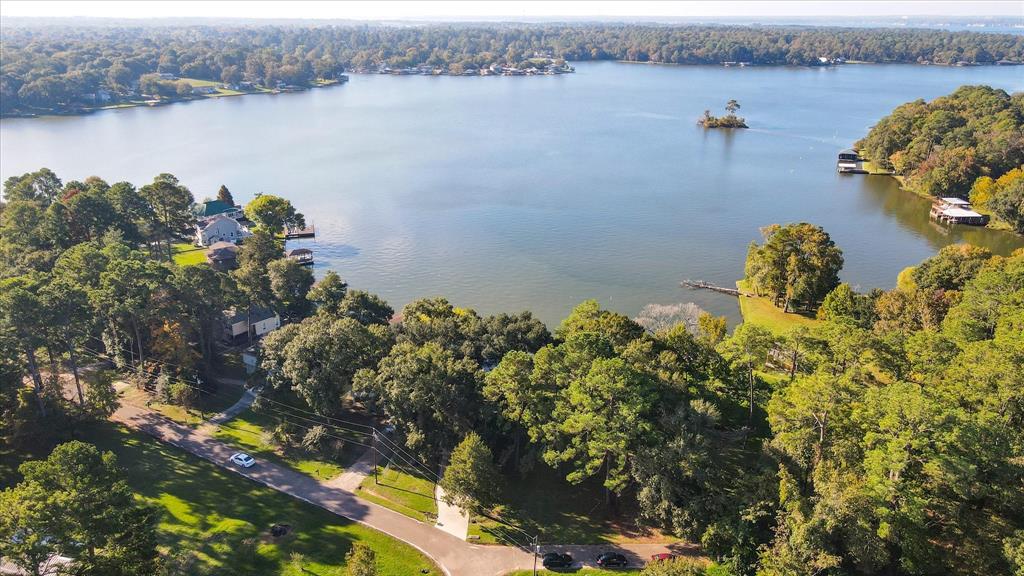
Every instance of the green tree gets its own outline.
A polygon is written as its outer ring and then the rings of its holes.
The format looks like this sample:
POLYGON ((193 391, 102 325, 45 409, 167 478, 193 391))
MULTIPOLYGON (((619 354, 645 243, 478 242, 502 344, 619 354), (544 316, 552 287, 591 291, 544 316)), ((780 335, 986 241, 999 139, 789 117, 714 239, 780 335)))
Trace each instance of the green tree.
POLYGON ((466 510, 477 511, 485 510, 497 503, 500 486, 500 476, 495 468, 491 451, 480 436, 474 432, 470 432, 452 452, 449 463, 445 468, 440 484, 444 492, 445 501, 466 510))
POLYGON ((396 345, 380 363, 376 371, 363 370, 357 375, 355 389, 358 393, 370 395, 393 420, 406 446, 425 458, 435 458, 458 443, 468 432, 474 429, 480 413, 479 384, 482 377, 477 364, 472 359, 458 358, 451 352, 433 341, 418 347, 410 342, 403 342, 396 345))
POLYGON ((323 278, 318 281, 313 285, 308 294, 308 299, 316 305, 318 310, 322 310, 325 314, 338 315, 348 290, 348 286, 335 271, 331 270, 326 273, 323 278))
POLYGON ((272 234, 279 234, 286 228, 301 228, 305 226, 305 221, 303 215, 297 212, 289 201, 278 196, 262 194, 255 198, 245 206, 244 211, 246 216, 260 227, 272 234))
POLYGON ((374 367, 387 353, 392 341, 391 336, 384 327, 377 325, 365 326, 350 318, 338 318, 318 315, 304 321, 284 339, 269 339, 263 344, 268 356, 278 359, 281 372, 274 377, 282 379, 314 410, 321 414, 334 414, 340 409, 343 397, 351 390, 356 372, 361 369, 374 367))
POLYGON ((194 222, 194 216, 192 210, 194 199, 190 191, 177 180, 173 175, 164 173, 157 176, 152 183, 144 186, 139 190, 140 194, 148 203, 152 209, 153 220, 151 225, 154 238, 158 243, 162 240, 166 247, 166 256, 168 261, 172 260, 172 253, 171 244, 174 239, 187 234, 194 222))
POLYGON ((279 303, 288 319, 301 319, 309 312, 310 306, 307 296, 314 282, 313 274, 308 268, 289 258, 271 261, 267 267, 271 290, 275 299, 279 303))
POLYGON ((13 488, 4 491, 0 504, 14 514, 0 514, 0 555, 13 559, 32 573, 37 572, 33 565, 42 554, 58 554, 73 557, 76 574, 142 576, 156 573, 158 559, 155 510, 137 502, 111 452, 101 453, 92 445, 75 441, 57 446, 46 460, 26 462, 19 467, 24 480, 13 488), (25 542, 19 542, 18 533, 30 535, 25 542))
POLYGON ((761 230, 765 240, 762 246, 751 242, 746 261, 746 279, 757 294, 767 294, 773 298, 777 305, 781 302, 786 313, 794 302, 807 306, 814 306, 839 284, 838 274, 843 264, 842 252, 822 228, 805 223, 783 225, 772 225, 761 230))
POLYGON ((360 542, 354 542, 345 559, 346 567, 348 576, 377 576, 378 573, 375 553, 372 548, 365 544, 360 542))
POLYGON ((954 244, 942 248, 937 255, 927 259, 912 269, 911 277, 918 288, 927 289, 960 290, 969 280, 975 276, 984 264, 991 256, 991 252, 987 249, 966 244, 954 244))
POLYGON ((226 186, 222 184, 219 188, 216 199, 230 206, 234 206, 235 204, 232 194, 226 186))
POLYGON ((733 99, 730 99, 725 106, 726 111, 731 115, 735 115, 735 114, 741 107, 737 100, 733 99))
POLYGON ((565 387, 552 412, 552 424, 548 429, 548 444, 543 456, 549 464, 571 463, 571 469, 566 478, 572 483, 577 483, 603 472, 603 483, 610 503, 614 494, 620 494, 628 486, 630 460, 638 445, 647 439, 652 430, 649 415, 654 399, 653 384, 647 375, 635 369, 619 358, 597 358, 565 387))
POLYGON ((348 290, 338 309, 338 315, 352 318, 365 325, 375 324, 388 325, 394 315, 394 310, 383 299, 376 295, 365 291, 357 290, 348 290))

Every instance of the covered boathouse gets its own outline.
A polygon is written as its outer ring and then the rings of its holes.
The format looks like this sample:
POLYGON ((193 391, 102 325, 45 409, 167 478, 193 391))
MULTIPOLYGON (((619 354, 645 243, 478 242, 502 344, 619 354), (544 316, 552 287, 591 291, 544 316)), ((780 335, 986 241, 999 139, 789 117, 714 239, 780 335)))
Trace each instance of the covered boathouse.
POLYGON ((982 226, 988 223, 988 217, 972 210, 969 202, 960 198, 945 197, 947 198, 941 198, 933 204, 930 213, 930 217, 939 222, 946 224, 957 224, 978 225, 982 226))

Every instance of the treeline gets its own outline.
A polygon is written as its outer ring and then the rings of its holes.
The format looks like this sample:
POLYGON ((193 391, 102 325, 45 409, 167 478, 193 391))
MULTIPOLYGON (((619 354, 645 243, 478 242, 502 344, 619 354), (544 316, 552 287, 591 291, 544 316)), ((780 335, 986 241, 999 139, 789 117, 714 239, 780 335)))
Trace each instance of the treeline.
POLYGON ((610 510, 639 508, 642 522, 701 543, 705 552, 740 574, 787 575, 988 574, 1018 571, 1024 542, 1024 495, 1021 491, 1024 410, 1024 340, 1019 329, 1024 293, 1024 252, 1005 259, 971 247, 949 247, 914 269, 912 283, 896 290, 859 294, 837 280, 842 254, 822 229, 805 224, 767 227, 765 244, 751 246, 748 280, 779 301, 819 312, 820 324, 779 335, 754 324, 743 324, 727 335, 724 321, 705 314, 682 323, 643 323, 584 301, 551 334, 528 314, 485 317, 436 297, 412 302, 389 324, 383 314, 358 319, 345 308, 346 293, 339 289, 308 318, 269 335, 262 366, 271 379, 268 394, 301 398, 322 416, 343 415, 343 399, 350 397, 390 419, 397 441, 428 462, 454 451, 444 482, 461 504, 500 515, 495 473, 511 485, 537 465, 550 466, 572 483, 597 483, 605 488, 610 510))
POLYGON ((904 184, 914 190, 931 196, 969 198, 976 207, 991 213, 1020 233, 1024 233, 1024 145, 1024 92, 1011 94, 986 86, 963 86, 951 94, 928 102, 918 100, 901 105, 875 125, 864 139, 857 143, 860 152, 868 159, 904 178, 904 184))
MULTIPOLYGON (((42 171, 9 180, 0 221, 5 258, 0 281, 0 428, 4 449, 62 438, 77 413, 106 414, 114 401, 108 380, 68 395, 55 375, 105 357, 142 385, 191 383, 217 355, 205 357, 203 343, 223 307, 271 307, 291 321, 265 337, 261 362, 269 384, 264 394, 328 417, 356 406, 384 417, 394 426, 394 440, 431 462, 453 451, 453 461, 490 466, 511 484, 537 466, 549 466, 571 482, 603 485, 610 510, 638 509, 642 522, 696 542, 737 575, 1008 575, 1024 567, 1024 330, 1024 252, 1001 258, 972 247, 950 246, 915 268, 897 289, 859 294, 837 280, 843 255, 824 230, 808 224, 769 226, 748 254, 747 281, 785 307, 817 311, 821 323, 782 334, 745 322, 728 334, 724 320, 703 313, 677 322, 659 310, 648 311, 641 322, 584 301, 552 332, 528 312, 483 316, 439 298, 416 300, 396 314, 380 297, 350 287, 334 272, 314 284, 309 271, 282 259, 275 231, 300 217, 283 199, 251 203, 245 211, 259 226, 242 247, 240 268, 230 273, 167 262, 161 221, 117 211, 109 225, 69 239, 59 226, 16 227, 21 213, 63 213, 78 187, 42 171)), ((491 486, 474 485, 472 475, 448 480, 464 500, 500 516, 491 486)), ((157 197, 148 190, 133 201, 144 216, 157 197)), ((93 177, 88 186, 104 197, 116 187, 93 177)))
POLYGON ((137 94, 141 76, 156 72, 227 83, 246 81, 270 87, 279 82, 306 86, 317 79, 332 79, 346 69, 426 65, 446 69, 482 68, 494 64, 519 66, 537 54, 574 61, 615 60, 685 64, 718 64, 731 61, 767 65, 812 65, 842 59, 854 61, 951 64, 960 62, 986 64, 1004 60, 1024 62, 1024 36, 1012 35, 912 30, 761 26, 578 25, 439 25, 400 27, 370 25, 299 27, 218 27, 214 26, 113 28, 105 27, 5 27, 2 45, 4 56, 0 72, 2 112, 73 107, 95 102, 95 95, 106 89, 116 100, 137 94))

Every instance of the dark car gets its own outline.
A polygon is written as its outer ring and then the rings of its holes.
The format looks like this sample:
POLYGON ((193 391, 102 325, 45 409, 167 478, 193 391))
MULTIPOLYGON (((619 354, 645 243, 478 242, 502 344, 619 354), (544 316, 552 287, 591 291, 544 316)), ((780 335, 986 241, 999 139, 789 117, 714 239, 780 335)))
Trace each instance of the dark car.
POLYGON ((596 563, 599 567, 623 567, 627 565, 627 559, 623 554, 612 552, 607 552, 598 556, 596 563))
POLYGON ((573 563, 573 559, 570 554, 550 552, 544 555, 542 563, 545 568, 567 568, 571 567, 573 563))

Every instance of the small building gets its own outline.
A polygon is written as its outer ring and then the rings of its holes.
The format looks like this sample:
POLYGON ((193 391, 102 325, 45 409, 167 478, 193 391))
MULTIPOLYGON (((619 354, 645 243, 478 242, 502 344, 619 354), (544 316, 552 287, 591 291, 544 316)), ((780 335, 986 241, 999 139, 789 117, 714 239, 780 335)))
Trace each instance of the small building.
POLYGON ((314 263, 312 250, 307 248, 295 248, 286 252, 286 257, 296 261, 302 265, 313 265, 314 263))
POLYGON ((930 211, 930 217, 938 222, 946 224, 986 225, 988 221, 988 217, 972 210, 970 203, 964 199, 951 197, 940 198, 936 203, 934 203, 930 211))
POLYGON ((241 206, 229 204, 219 200, 210 200, 195 204, 194 211, 197 219, 207 219, 222 214, 231 218, 238 219, 242 218, 244 214, 241 206))
POLYGON ((212 243, 206 253, 206 258, 208 263, 216 270, 225 272, 232 269, 237 268, 237 256, 240 249, 236 244, 230 242, 223 241, 212 243))
POLYGON ((175 74, 171 73, 159 73, 158 76, 160 80, 177 80, 177 76, 175 74))
POLYGON ((861 164, 862 160, 856 150, 851 149, 847 149, 842 151, 838 154, 837 165, 838 172, 843 173, 860 173, 864 171, 861 164))
POLYGON ((238 243, 253 234, 247 228, 234 219, 222 214, 196 224, 195 244, 202 246, 209 246, 218 242, 225 242, 238 243))
POLYGON ((216 94, 218 91, 216 87, 209 85, 203 86, 197 86, 192 89, 192 93, 196 95, 207 95, 216 94))
POLYGON ((228 343, 237 343, 251 338, 256 339, 280 327, 281 323, 279 315, 270 308, 251 308, 251 311, 231 309, 224 312, 223 323, 223 340, 228 343))

